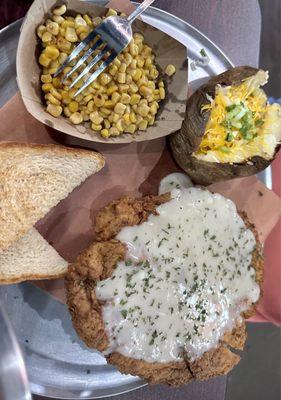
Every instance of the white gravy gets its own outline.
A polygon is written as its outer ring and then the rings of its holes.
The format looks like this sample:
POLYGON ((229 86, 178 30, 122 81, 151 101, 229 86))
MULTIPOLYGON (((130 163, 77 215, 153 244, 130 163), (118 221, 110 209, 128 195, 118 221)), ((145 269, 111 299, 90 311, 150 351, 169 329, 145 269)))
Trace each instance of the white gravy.
POLYGON ((111 277, 96 284, 96 297, 103 302, 103 317, 110 344, 107 353, 118 352, 126 356, 151 362, 168 362, 182 359, 184 354, 192 360, 199 358, 205 352, 217 346, 219 340, 225 332, 233 328, 243 312, 259 299, 259 287, 255 280, 255 272, 251 265, 251 254, 256 244, 253 233, 247 228, 238 214, 234 203, 220 195, 196 188, 184 188, 171 191, 171 200, 157 208, 158 216, 150 215, 148 221, 136 226, 123 228, 116 238, 127 245, 126 261, 118 263, 116 269, 111 277))
POLYGON ((178 172, 176 172, 168 175, 162 179, 159 185, 159 189, 158 191, 159 195, 170 192, 174 189, 187 188, 194 186, 191 180, 186 174, 178 172))

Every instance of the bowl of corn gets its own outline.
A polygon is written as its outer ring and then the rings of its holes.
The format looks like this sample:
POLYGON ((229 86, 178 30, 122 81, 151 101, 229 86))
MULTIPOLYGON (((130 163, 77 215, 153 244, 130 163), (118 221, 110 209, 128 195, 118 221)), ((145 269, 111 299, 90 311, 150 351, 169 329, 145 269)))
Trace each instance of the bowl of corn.
POLYGON ((54 77, 55 72, 77 45, 108 16, 117 14, 116 10, 103 8, 91 3, 86 3, 73 0, 57 5, 52 1, 35 0, 28 13, 21 32, 17 56, 17 72, 19 89, 27 109, 35 118, 57 130, 74 136, 93 141, 111 143, 126 143, 147 140, 167 135, 180 128, 182 122, 187 94, 187 75, 186 48, 175 40, 164 33, 138 20, 133 26, 133 37, 130 43, 98 78, 77 96, 76 92, 84 83, 82 78, 72 88, 68 87, 96 54, 91 55, 82 66, 63 82, 62 77, 70 71, 77 61, 75 60, 63 70, 61 75, 54 77), (175 103, 175 98, 180 101, 175 103))

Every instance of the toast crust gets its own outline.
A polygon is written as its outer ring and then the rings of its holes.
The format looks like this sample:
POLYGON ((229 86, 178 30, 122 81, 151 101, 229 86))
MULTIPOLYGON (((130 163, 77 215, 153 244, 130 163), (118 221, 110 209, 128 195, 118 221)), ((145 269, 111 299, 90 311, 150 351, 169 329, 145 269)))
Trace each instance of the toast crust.
POLYGON ((72 154, 76 155, 85 156, 91 154, 95 155, 95 157, 99 162, 100 170, 105 164, 105 158, 101 154, 94 151, 78 148, 67 147, 62 145, 52 144, 47 144, 27 143, 11 142, 5 141, 0 143, 0 151, 3 149, 16 149, 21 150, 28 149, 32 148, 34 150, 38 150, 39 153, 41 149, 42 154, 47 148, 51 151, 56 154, 62 155, 67 153, 68 154, 72 154))
POLYGON ((65 271, 57 274, 51 274, 53 275, 47 274, 23 274, 19 277, 13 277, 5 279, 6 278, 0 278, 0 285, 7 285, 19 283, 26 281, 41 280, 50 280, 59 279, 65 277, 67 271, 66 267, 65 271))
MULTIPOLYGON (((169 193, 159 196, 147 196, 139 199, 125 197, 111 203, 99 212, 95 220, 94 227, 96 234, 96 241, 70 265, 66 276, 65 283, 67 298, 67 302, 75 329, 80 337, 89 347, 104 351, 108 346, 108 341, 102 317, 102 307, 95 295, 94 287, 97 280, 102 280, 111 276, 117 262, 124 259, 126 250, 125 245, 114 238, 123 227, 139 224, 146 220, 150 214, 156 214, 156 208, 170 199, 169 193)), ((225 333, 216 348, 203 354, 201 358, 192 362, 187 359, 180 362, 158 363, 152 363, 127 357, 115 352, 106 357, 108 362, 114 365, 123 373, 137 375, 145 379, 150 383, 164 383, 175 387, 193 380, 205 380, 215 376, 227 374, 239 361, 240 357, 236 352, 243 350, 247 335, 244 319, 254 314, 255 304, 244 314, 241 322, 230 332, 225 333)), ((240 213, 247 227, 254 233, 257 245, 252 255, 252 264, 256 271, 256 281, 261 286, 263 278, 263 262, 262 249, 255 229, 248 219, 245 213, 240 213)))

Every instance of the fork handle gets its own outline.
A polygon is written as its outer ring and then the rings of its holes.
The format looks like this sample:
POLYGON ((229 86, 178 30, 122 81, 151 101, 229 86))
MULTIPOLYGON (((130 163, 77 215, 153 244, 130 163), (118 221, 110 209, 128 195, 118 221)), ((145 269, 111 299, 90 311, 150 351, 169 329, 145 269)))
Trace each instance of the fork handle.
POLYGON ((134 12, 129 15, 127 19, 130 24, 141 14, 156 0, 144 0, 135 10, 134 12))

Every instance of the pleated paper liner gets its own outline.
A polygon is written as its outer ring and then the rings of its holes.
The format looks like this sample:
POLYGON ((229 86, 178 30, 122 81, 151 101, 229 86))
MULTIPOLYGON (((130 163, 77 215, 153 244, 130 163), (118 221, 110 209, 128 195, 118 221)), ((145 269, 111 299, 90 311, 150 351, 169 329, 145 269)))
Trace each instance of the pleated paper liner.
MULTIPOLYGON (((170 79, 164 74, 166 93, 166 98, 160 105, 155 124, 145 131, 141 131, 133 135, 127 133, 117 137, 103 138, 99 133, 95 133, 90 127, 83 124, 74 126, 64 115, 56 118, 45 111, 46 106, 43 102, 40 79, 41 69, 38 63, 38 58, 40 45, 36 33, 36 29, 40 24, 45 22, 51 10, 57 5, 65 3, 68 9, 75 13, 86 13, 92 16, 101 16, 106 14, 108 8, 100 7, 94 4, 76 0, 69 0, 57 2, 53 0, 35 0, 30 8, 22 25, 17 54, 17 77, 19 89, 24 103, 28 111, 34 118, 48 126, 72 136, 94 142, 115 144, 146 141, 166 136, 180 128, 184 116, 187 97, 187 50, 185 46, 161 31, 139 20, 133 22, 133 31, 142 33, 147 44, 151 46, 156 56, 156 63, 162 72, 169 63, 175 65, 177 71, 170 79)), ((109 4, 119 11, 130 12, 134 7, 129 0, 113 0, 109 4)))

